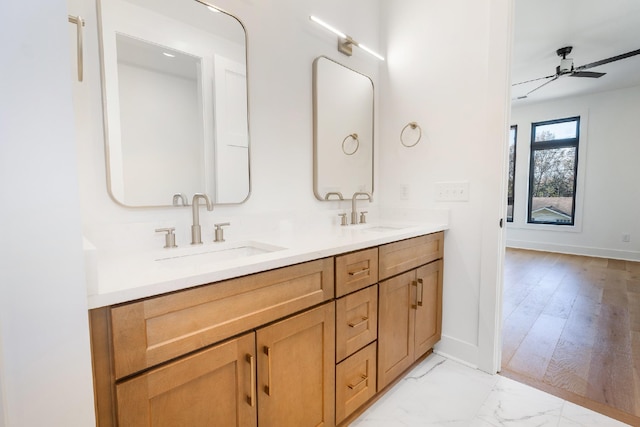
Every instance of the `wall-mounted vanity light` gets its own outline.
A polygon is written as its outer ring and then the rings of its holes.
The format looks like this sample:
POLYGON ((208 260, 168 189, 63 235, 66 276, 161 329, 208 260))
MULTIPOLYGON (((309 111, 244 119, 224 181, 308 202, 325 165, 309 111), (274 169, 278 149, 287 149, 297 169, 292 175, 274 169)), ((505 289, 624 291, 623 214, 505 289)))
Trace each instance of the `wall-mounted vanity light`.
POLYGON ((352 56, 352 48, 354 45, 377 58, 380 60, 384 61, 384 57, 362 44, 356 41, 349 36, 339 30, 316 17, 311 14, 310 20, 318 24, 334 34, 338 36, 338 51, 348 56, 352 56))

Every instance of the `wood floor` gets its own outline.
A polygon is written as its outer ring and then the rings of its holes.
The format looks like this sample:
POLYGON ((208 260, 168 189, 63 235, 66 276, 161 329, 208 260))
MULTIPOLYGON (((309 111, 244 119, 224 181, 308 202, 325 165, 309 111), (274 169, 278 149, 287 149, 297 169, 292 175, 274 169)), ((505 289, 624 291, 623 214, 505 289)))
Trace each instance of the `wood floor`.
POLYGON ((506 249, 503 313, 503 346, 501 374, 632 425, 640 427, 640 263, 516 249, 506 249))

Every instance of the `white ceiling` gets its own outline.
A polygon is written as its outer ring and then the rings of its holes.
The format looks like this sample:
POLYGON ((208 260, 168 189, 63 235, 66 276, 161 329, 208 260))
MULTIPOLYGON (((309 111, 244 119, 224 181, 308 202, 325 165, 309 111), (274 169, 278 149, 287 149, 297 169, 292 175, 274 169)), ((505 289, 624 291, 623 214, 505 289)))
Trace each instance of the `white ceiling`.
MULTIPOLYGON (((573 46, 573 51, 568 57, 573 58, 575 67, 640 49, 640 0, 515 0, 515 16, 512 67, 512 84, 555 74, 555 68, 561 62, 555 51, 563 46, 573 46)), ((514 106, 556 98, 604 91, 640 85, 640 54, 632 57, 587 70, 608 73, 600 78, 581 78, 564 76, 529 95, 527 99, 519 100, 515 99, 545 82, 545 80, 513 86, 511 96, 514 106)))

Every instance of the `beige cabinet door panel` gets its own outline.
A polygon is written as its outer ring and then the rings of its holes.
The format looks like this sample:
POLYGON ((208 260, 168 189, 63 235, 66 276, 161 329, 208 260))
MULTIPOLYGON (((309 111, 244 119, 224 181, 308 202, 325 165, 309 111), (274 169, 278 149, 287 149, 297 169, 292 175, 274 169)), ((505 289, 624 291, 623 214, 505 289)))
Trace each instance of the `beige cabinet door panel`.
POLYGON ((438 260, 427 265, 419 268, 416 275, 417 287, 417 306, 415 314, 415 360, 430 350, 440 340, 441 336, 442 302, 442 260, 438 260))
POLYGON ((414 360, 414 310, 412 306, 415 302, 416 293, 413 284, 415 277, 415 271, 411 271, 379 283, 379 295, 378 366, 378 391, 380 391, 412 364, 414 360))
POLYGON ((118 409, 118 426, 123 427, 201 427, 216 425, 234 427, 255 427, 257 419, 255 393, 255 345, 254 332, 205 350, 158 368, 116 385, 116 394, 118 409))
POLYGON ((335 370, 335 303, 332 302, 263 328, 257 331, 258 372, 258 424, 262 427, 305 427, 334 426, 335 370))

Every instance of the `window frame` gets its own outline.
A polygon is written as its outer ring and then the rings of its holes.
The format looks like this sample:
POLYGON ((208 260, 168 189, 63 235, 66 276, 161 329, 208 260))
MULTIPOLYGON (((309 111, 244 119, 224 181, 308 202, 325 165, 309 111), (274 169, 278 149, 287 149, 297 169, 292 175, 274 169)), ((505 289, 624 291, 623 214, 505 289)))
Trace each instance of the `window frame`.
MULTIPOLYGON (((509 204, 509 190, 511 190, 512 197, 511 200, 512 210, 510 219, 507 212, 506 221, 513 224, 515 215, 515 184, 516 180, 517 160, 517 146, 518 128, 518 124, 514 125, 511 125, 509 129, 510 134, 512 129, 514 131, 513 144, 514 148, 513 155, 513 179, 511 183, 509 182, 511 162, 509 158, 508 162, 507 193, 507 211, 509 204)), ((509 137, 509 146, 512 139, 509 137)))
POLYGON ((578 176, 578 169, 580 146, 581 115, 563 118, 536 122, 531 123, 530 157, 529 168, 529 181, 528 196, 527 219, 527 224, 536 225, 546 225, 572 227, 576 227, 576 203, 578 176), (573 183, 571 221, 566 223, 547 221, 536 221, 532 219, 533 189, 535 167, 535 152, 561 148, 575 148, 574 169, 574 178, 573 183), (576 122, 576 136, 572 138, 566 138, 543 141, 535 141, 536 127, 567 122, 576 122))

